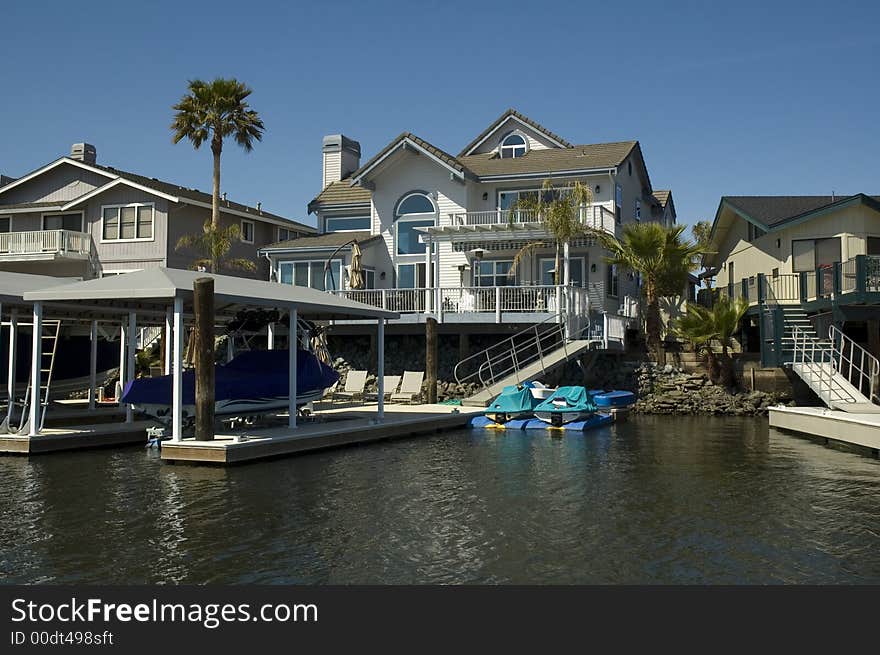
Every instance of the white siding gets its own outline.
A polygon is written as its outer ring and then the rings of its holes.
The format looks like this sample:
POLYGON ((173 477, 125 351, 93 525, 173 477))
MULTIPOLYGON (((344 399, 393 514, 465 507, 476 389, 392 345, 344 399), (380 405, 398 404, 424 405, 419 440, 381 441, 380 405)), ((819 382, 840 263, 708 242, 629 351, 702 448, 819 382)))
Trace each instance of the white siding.
POLYGON ((559 146, 549 139, 539 131, 527 125, 520 122, 512 117, 508 117, 505 121, 500 124, 471 154, 477 154, 489 152, 497 149, 502 138, 512 131, 519 131, 528 141, 530 149, 537 149, 558 148, 559 146))

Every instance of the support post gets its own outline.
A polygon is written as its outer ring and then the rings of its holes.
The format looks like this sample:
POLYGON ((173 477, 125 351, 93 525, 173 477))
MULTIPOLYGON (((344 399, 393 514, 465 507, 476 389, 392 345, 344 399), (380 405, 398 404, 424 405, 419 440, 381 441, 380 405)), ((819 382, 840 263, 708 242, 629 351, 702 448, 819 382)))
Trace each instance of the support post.
POLYGON ((275 326, 274 322, 267 324, 267 350, 274 350, 275 344, 275 326))
MULTIPOLYGON (((127 341, 126 376, 126 384, 133 382, 136 375, 135 357, 136 353, 136 313, 130 312, 128 316, 128 326, 126 332, 127 341)), ((126 404, 126 423, 131 423, 133 420, 133 410, 131 404, 126 404)))
POLYGON ((433 286, 431 247, 431 242, 429 241, 426 246, 425 259, 425 296, 424 303, 426 312, 430 314, 433 310, 433 286))
POLYGON ((97 324, 97 320, 92 320, 90 327, 90 358, 89 381, 89 385, 88 406, 89 410, 94 410, 96 406, 96 392, 97 356, 97 343, 98 337, 97 324))
POLYGON ((163 340, 164 346, 164 367, 163 371, 165 375, 171 374, 171 370, 173 353, 172 339, 173 329, 172 320, 173 322, 173 310, 169 306, 166 311, 164 334, 163 340))
POLYGON ((7 412, 10 422, 12 417, 12 410, 15 393, 15 384, 17 345, 18 318, 16 309, 12 309, 10 313, 10 326, 8 346, 9 350, 8 359, 7 389, 9 401, 7 412))
POLYGON ((385 337, 384 332, 385 322, 385 318, 379 318, 377 324, 377 419, 381 422, 384 418, 384 347, 385 337))
POLYGON ((32 326, 33 327, 32 340, 31 381, 29 415, 29 436, 35 436, 39 434, 39 418, 42 362, 42 346, 41 342, 43 309, 42 302, 34 302, 32 326))
POLYGON ((214 337, 214 278, 202 277, 194 280, 194 312, 196 349, 195 420, 195 440, 206 441, 214 439, 215 368, 214 337))
POLYGON ((297 385, 297 319, 297 308, 293 306, 290 310, 290 323, 288 344, 289 358, 289 400, 288 405, 289 419, 288 424, 290 428, 296 428, 297 418, 296 403, 298 390, 297 385))
POLYGON ((173 308, 173 349, 172 386, 172 441, 182 441, 182 380, 183 358, 183 335, 184 331, 183 320, 183 303, 182 298, 175 298, 173 308))
POLYGON ((432 317, 428 317, 425 324, 426 340, 426 381, 427 385, 426 402, 430 404, 436 404, 437 400, 438 352, 437 321, 432 317))
POLYGON ((496 324, 501 324, 502 320, 501 287, 495 286, 495 320, 496 324))
POLYGON ((117 388, 114 394, 115 398, 118 404, 121 397, 125 379, 127 378, 126 371, 126 346, 127 342, 126 327, 126 323, 123 321, 120 325, 120 330, 119 339, 120 343, 119 350, 119 368, 117 388))
POLYGON ((563 285, 567 288, 570 284, 570 245, 568 241, 563 244, 563 285))

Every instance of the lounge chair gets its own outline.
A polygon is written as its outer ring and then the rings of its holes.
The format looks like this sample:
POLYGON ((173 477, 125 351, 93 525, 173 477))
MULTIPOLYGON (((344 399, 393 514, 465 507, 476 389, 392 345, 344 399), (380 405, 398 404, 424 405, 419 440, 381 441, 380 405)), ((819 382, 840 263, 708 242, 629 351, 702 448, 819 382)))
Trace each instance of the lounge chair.
MULTIPOLYGON (((383 376, 384 384, 384 395, 386 399, 397 391, 401 381, 401 376, 383 376)), ((378 388, 377 390, 366 394, 366 398, 370 400, 378 400, 378 388)))
POLYGON ((420 398, 422 394, 422 385, 424 378, 424 372, 405 371, 402 380, 399 391, 391 394, 391 402, 413 402, 416 398, 420 398))
POLYGON ((346 379, 344 387, 342 391, 336 391, 333 395, 334 400, 338 398, 353 400, 359 398, 363 400, 367 377, 367 370, 349 370, 346 379))

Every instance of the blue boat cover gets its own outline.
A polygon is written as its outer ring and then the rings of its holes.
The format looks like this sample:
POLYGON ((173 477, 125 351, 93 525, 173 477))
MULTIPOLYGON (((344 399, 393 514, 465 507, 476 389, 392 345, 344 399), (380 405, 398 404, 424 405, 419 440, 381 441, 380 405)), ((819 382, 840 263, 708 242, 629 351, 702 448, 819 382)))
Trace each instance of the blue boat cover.
POLYGON ((603 392, 593 395, 593 399, 598 407, 625 407, 634 404, 636 400, 635 394, 633 392, 621 390, 615 390, 613 391, 603 392))
POLYGON ((592 412, 596 411, 597 407, 592 398, 583 387, 577 386, 559 387, 550 397, 539 404, 535 409, 536 412, 543 412, 556 413, 563 412, 568 413, 573 411, 592 412))
POLYGON ((486 411, 488 413, 501 413, 514 415, 525 413, 531 413, 538 402, 532 395, 530 391, 530 386, 525 386, 519 387, 515 385, 504 387, 501 394, 490 404, 486 411))
MULTIPOLYGON (((217 366, 215 373, 215 401, 283 397, 289 395, 288 366, 289 355, 287 350, 254 350, 241 353, 227 364, 217 366)), ((308 351, 297 350, 297 395, 331 387, 339 378, 339 374, 308 351)), ((125 403, 139 404, 172 405, 172 375, 158 377, 137 379, 127 384, 121 400, 125 403)), ((182 400, 184 405, 195 405, 195 372, 190 370, 182 374, 182 400)))

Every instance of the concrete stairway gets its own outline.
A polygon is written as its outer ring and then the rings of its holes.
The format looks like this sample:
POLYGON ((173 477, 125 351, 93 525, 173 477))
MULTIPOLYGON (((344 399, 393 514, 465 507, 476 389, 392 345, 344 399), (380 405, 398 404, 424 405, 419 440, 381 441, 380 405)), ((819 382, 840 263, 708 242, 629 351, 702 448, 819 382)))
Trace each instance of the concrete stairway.
POLYGON ((590 340, 573 340, 550 352, 544 353, 541 358, 530 363, 487 386, 475 395, 463 400, 462 404, 466 406, 485 407, 507 386, 514 385, 529 380, 537 379, 564 364, 589 349, 590 345, 590 340))

